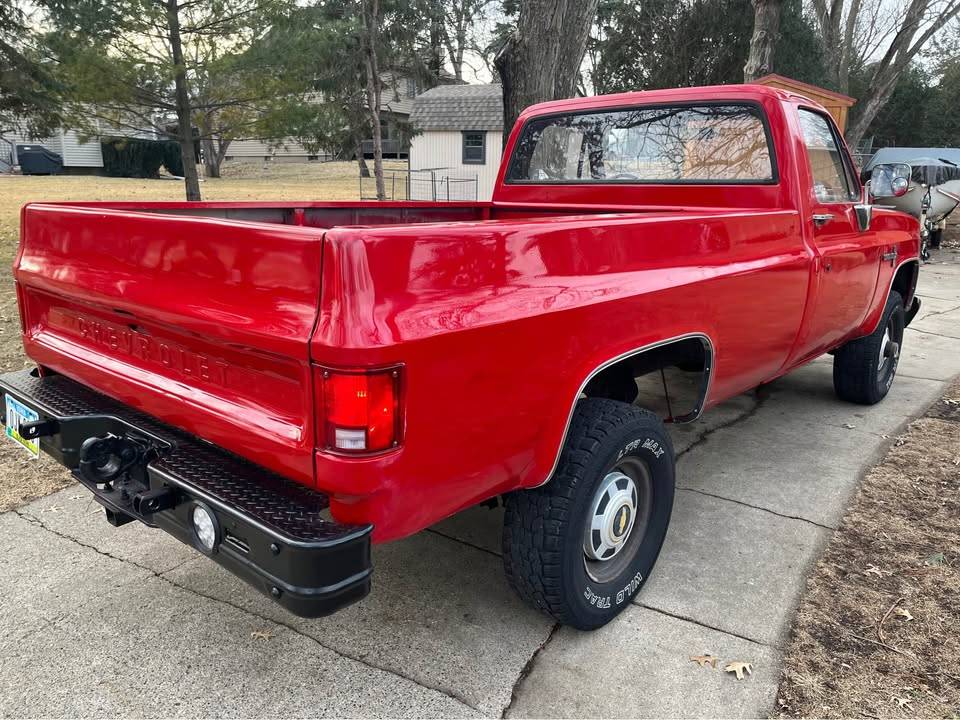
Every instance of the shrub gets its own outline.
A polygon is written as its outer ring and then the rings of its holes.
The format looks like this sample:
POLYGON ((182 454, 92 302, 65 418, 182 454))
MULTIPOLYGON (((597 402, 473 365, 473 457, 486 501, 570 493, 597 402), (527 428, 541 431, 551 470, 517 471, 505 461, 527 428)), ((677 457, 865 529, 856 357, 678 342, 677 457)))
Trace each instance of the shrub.
POLYGON ((178 144, 172 141, 131 138, 108 138, 101 141, 105 175, 114 177, 157 178, 162 164, 173 175, 183 175, 183 168, 178 144))

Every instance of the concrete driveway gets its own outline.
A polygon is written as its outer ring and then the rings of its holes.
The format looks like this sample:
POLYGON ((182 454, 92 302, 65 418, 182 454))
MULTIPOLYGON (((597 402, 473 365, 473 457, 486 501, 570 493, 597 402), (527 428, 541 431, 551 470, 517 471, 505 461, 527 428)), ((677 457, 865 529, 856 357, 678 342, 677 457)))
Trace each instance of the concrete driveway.
POLYGON ((860 474, 876 460, 899 427, 924 410, 960 370, 960 254, 945 251, 921 272, 922 312, 906 335, 899 375, 888 398, 873 409, 843 404, 833 398, 830 358, 822 359, 760 390, 717 407, 696 425, 673 428, 679 458, 677 503, 666 546, 650 583, 616 622, 592 634, 561 628, 520 604, 504 582, 499 554, 500 511, 474 509, 407 540, 375 549, 374 593, 365 601, 323 621, 293 618, 207 560, 162 534, 133 524, 114 530, 85 492, 72 487, 0 517, 0 715, 247 716, 765 716, 773 707, 782 647, 806 573, 840 519, 860 474), (754 674, 743 681, 687 659, 704 653, 753 663, 754 674))

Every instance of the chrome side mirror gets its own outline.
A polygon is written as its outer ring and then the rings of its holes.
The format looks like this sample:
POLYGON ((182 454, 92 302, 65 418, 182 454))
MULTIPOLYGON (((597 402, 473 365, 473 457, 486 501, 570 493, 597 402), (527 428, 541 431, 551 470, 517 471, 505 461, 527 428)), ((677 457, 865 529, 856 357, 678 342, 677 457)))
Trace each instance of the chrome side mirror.
POLYGON ((879 164, 872 169, 869 183, 870 194, 875 198, 903 197, 910 189, 911 173, 911 166, 904 163, 879 164))

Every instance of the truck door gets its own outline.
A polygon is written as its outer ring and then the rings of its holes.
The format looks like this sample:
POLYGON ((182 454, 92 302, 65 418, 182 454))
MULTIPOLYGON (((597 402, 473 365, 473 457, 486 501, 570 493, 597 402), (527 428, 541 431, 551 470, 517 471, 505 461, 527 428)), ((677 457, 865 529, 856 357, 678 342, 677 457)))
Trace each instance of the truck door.
POLYGON ((805 219, 815 254, 812 310, 807 317, 796 357, 807 357, 828 350, 859 326, 865 317, 877 286, 882 250, 876 233, 860 230, 854 206, 860 199, 860 185, 838 131, 830 118, 819 111, 800 107, 798 111, 802 136, 809 163, 808 179, 810 216, 805 219))

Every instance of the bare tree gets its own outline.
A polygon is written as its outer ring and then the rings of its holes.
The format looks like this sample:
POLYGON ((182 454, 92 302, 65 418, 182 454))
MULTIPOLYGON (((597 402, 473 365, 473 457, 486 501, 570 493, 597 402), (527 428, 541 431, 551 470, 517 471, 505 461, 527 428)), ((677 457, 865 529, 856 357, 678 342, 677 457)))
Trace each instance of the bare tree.
POLYGON ((848 0, 849 5, 840 0, 811 0, 821 32, 826 67, 835 88, 842 92, 848 92, 851 73, 869 67, 871 77, 866 96, 861 98, 856 118, 847 131, 847 141, 854 146, 858 144, 871 123, 890 98, 900 76, 936 33, 960 13, 960 0, 905 0, 905 4, 893 7, 878 0, 848 0))
POLYGON ((749 83, 773 71, 773 60, 776 42, 779 32, 780 19, 782 6, 782 0, 752 0, 754 11, 754 26, 750 46, 748 58, 744 68, 744 82, 749 83))
POLYGON ((367 82, 367 103, 372 131, 374 171, 377 199, 382 201, 386 198, 383 171, 382 142, 380 113, 381 107, 381 84, 377 50, 379 38, 380 8, 379 0, 362 0, 362 15, 364 34, 364 52, 367 82))
POLYGON ((517 25, 495 57, 495 63, 503 88, 505 144, 510 130, 522 110, 535 103, 570 97, 575 93, 591 27, 596 15, 598 0, 519 0, 519 13, 517 25))
POLYGON ((464 56, 466 51, 476 47, 474 34, 492 0, 447 0, 443 4, 443 17, 442 32, 444 45, 447 51, 448 58, 458 82, 463 81, 464 56))

